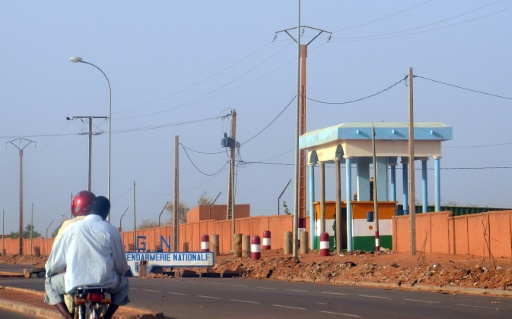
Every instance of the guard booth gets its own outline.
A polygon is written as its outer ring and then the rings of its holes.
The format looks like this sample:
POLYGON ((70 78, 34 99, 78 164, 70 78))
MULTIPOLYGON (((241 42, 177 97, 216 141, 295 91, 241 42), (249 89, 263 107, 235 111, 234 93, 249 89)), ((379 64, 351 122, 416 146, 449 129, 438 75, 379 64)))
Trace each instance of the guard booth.
MULTIPOLYGON (((374 201, 351 201, 352 211, 352 227, 353 233, 352 240, 354 250, 375 251, 375 215, 373 220, 368 220, 368 212, 373 212, 374 208, 374 201)), ((392 249, 392 218, 396 212, 396 202, 378 202, 380 248, 385 248, 392 249)), ((336 201, 325 201, 325 230, 329 235, 330 250, 334 252, 335 234, 333 227, 335 219, 336 201)), ((341 207, 341 218, 342 224, 340 225, 342 242, 341 250, 347 250, 347 212, 346 201, 343 201, 341 207)), ((321 222, 320 202, 314 202, 314 211, 316 234, 314 244, 314 249, 319 249, 321 222)))

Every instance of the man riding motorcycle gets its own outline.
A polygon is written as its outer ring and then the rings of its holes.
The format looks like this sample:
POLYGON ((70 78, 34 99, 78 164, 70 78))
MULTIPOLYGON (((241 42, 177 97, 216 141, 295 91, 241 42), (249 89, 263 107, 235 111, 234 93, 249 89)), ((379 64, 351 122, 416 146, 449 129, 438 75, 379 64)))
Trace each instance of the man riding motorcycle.
POLYGON ((66 319, 72 319, 71 315, 64 303, 62 295, 66 293, 73 293, 77 287, 90 286, 109 288, 112 301, 103 318, 110 319, 119 306, 129 303, 128 293, 129 287, 127 278, 123 276, 128 268, 124 252, 124 248, 119 231, 114 227, 104 220, 110 211, 110 202, 104 196, 97 196, 92 202, 90 214, 80 221, 76 221, 64 229, 59 239, 55 241, 52 251, 45 266, 46 272, 45 288, 46 292, 45 302, 55 306, 66 319))

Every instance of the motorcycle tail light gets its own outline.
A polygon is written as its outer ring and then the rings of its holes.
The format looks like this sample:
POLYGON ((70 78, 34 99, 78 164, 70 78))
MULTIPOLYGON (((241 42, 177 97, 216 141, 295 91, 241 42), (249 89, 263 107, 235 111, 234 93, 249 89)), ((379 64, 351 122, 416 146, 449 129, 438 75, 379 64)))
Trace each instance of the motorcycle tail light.
POLYGON ((84 299, 80 298, 76 299, 74 302, 75 306, 84 305, 85 301, 84 299))
POLYGON ((92 302, 101 302, 103 299, 103 295, 100 293, 90 293, 89 295, 88 293, 87 300, 88 300, 92 302))

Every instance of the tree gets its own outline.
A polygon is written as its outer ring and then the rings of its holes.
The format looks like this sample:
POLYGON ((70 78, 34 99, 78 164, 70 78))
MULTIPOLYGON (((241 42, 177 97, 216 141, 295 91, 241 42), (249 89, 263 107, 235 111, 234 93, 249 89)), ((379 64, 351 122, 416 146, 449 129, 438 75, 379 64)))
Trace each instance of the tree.
MULTIPOLYGON (((186 214, 190 209, 186 203, 182 202, 179 203, 178 214, 178 223, 181 224, 186 223, 186 214)), ((168 224, 171 225, 173 224, 174 204, 173 202, 169 201, 166 207, 166 210, 170 212, 170 214, 171 218, 169 219, 168 224)))
MULTIPOLYGON (((32 238, 35 238, 43 236, 39 233, 40 232, 35 231, 33 226, 31 224, 27 224, 23 233, 24 238, 30 238, 31 236, 31 231, 32 233, 32 238)), ((19 232, 12 232, 12 230, 10 234, 11 238, 19 238, 19 232)))
POLYGON ((213 199, 209 196, 207 192, 203 192, 200 196, 198 200, 197 199, 197 204, 200 205, 212 205, 213 203, 213 199))
POLYGON ((290 210, 289 212, 288 204, 287 206, 286 201, 283 201, 283 206, 285 210, 284 209, 284 214, 287 215, 291 215, 290 210))
POLYGON ((56 229, 52 232, 51 237, 51 238, 55 238, 57 236, 58 232, 59 231, 61 227, 64 222, 63 220, 56 229))
POLYGON ((140 229, 150 228, 159 227, 158 222, 153 220, 143 219, 141 224, 137 225, 137 228, 140 229))

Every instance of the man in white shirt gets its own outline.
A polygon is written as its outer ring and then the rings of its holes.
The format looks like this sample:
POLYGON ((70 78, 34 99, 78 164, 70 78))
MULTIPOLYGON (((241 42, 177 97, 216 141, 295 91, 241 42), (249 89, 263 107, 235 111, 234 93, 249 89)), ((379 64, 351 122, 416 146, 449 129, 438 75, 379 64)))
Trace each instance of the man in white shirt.
POLYGON ((110 319, 119 306, 123 306, 129 302, 128 294, 129 288, 128 280, 124 275, 128 269, 123 245, 119 231, 114 227, 104 220, 110 211, 110 202, 104 196, 98 196, 93 201, 90 214, 83 219, 68 226, 62 233, 60 237, 55 243, 46 265, 46 276, 45 285, 46 295, 45 302, 55 306, 66 319, 73 319, 64 303, 62 295, 65 293, 72 294, 77 287, 84 286, 108 287, 111 294, 112 302, 103 318, 110 319))

